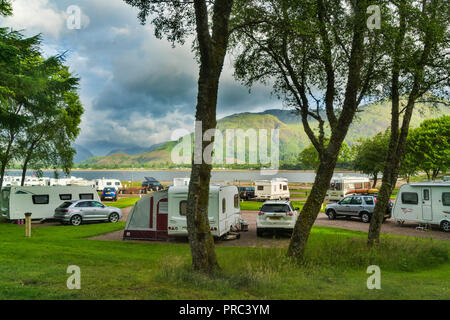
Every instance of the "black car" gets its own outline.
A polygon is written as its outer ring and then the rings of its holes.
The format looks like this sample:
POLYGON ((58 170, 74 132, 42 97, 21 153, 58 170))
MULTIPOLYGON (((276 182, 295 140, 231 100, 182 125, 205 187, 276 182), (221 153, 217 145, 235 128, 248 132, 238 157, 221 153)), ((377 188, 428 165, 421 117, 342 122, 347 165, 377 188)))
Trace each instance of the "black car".
POLYGON ((159 191, 164 189, 164 187, 159 181, 152 177, 145 177, 146 180, 142 182, 142 187, 146 188, 149 191, 159 191))
POLYGON ((253 187, 238 187, 239 193, 240 198, 243 199, 248 200, 255 197, 255 188, 253 187))

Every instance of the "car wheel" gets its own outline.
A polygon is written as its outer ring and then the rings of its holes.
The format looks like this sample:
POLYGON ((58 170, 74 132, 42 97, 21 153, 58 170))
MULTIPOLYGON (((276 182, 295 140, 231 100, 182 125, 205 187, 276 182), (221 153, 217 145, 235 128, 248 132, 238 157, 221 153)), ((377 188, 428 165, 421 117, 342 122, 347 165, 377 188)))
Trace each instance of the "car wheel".
POLYGON ((74 225, 72 226, 77 226, 81 225, 82 221, 82 217, 79 215, 75 215, 73 216, 72 216, 70 220, 70 224, 74 225))
POLYGON ((258 227, 256 231, 257 233, 257 237, 261 237, 263 234, 263 230, 262 229, 258 229, 258 227))
POLYGON ((364 223, 368 223, 370 222, 370 218, 371 218, 369 214, 370 213, 364 212, 361 215, 361 219, 364 223))
POLYGON ((448 221, 443 221, 441 224, 441 229, 445 232, 450 232, 450 222, 448 221))
POLYGON ((333 210, 329 210, 327 213, 327 215, 329 219, 329 220, 333 220, 336 219, 336 212, 333 210))
POLYGON ((111 213, 108 220, 110 221, 108 222, 115 223, 119 221, 119 214, 114 212, 112 213, 111 213))

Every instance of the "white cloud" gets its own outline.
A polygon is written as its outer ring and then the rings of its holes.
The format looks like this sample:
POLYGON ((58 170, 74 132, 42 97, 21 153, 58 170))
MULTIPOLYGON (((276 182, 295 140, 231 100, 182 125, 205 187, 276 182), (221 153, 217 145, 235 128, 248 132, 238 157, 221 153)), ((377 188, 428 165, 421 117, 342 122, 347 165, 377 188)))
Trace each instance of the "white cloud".
POLYGON ((64 27, 66 22, 63 11, 58 11, 57 9, 50 5, 48 0, 17 0, 13 2, 13 11, 14 15, 5 19, 5 24, 12 27, 17 30, 25 29, 30 33, 44 33, 52 36, 58 38, 64 27))

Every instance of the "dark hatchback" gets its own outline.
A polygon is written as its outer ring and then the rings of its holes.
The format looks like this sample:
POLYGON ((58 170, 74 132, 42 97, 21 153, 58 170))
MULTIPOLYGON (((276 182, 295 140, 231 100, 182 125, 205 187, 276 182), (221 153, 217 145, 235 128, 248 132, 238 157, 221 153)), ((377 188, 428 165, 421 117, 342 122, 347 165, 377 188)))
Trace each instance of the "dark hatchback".
POLYGON ((240 199, 243 199, 248 200, 255 197, 255 188, 253 187, 238 187, 240 199))
POLYGON ((142 187, 147 189, 149 191, 159 191, 164 189, 164 186, 157 180, 151 177, 145 177, 146 180, 142 182, 142 187))

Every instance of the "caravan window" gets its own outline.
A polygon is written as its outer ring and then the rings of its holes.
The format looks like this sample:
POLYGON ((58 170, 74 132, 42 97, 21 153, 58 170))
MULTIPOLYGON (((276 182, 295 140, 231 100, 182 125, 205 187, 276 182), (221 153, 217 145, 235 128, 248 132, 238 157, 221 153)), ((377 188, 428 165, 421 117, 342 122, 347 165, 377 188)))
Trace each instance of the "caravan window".
POLYGON ((49 204, 49 195, 34 195, 32 196, 33 204, 49 204))
POLYGON ((187 212, 187 201, 185 200, 181 201, 180 200, 179 207, 179 212, 180 216, 186 216, 187 212))
POLYGON ((222 213, 225 213, 226 211, 226 200, 224 197, 222 200, 222 213))
POLYGON ((442 193, 442 202, 444 206, 450 206, 450 192, 446 192, 442 193))
POLYGON ((113 184, 111 182, 107 182, 106 184, 107 186, 111 186, 113 184))
POLYGON ((402 202, 402 204, 410 204, 417 205, 418 203, 418 194, 414 192, 403 192, 401 196, 402 202))
POLYGON ((429 189, 424 189, 423 192, 423 200, 429 200, 429 189))
POLYGON ((94 195, 91 193, 87 194, 79 194, 79 199, 82 200, 92 200, 94 199, 94 195))
POLYGON ((120 182, 115 182, 115 184, 116 186, 120 186, 120 182))
POLYGON ((235 208, 239 208, 239 197, 237 193, 234 197, 234 206, 235 208))
POLYGON ((264 190, 264 186, 259 186, 258 185, 257 190, 263 191, 261 190, 264 190))
POLYGON ((287 185, 284 185, 283 188, 284 191, 288 190, 287 189, 287 185))
POLYGON ((59 195, 60 199, 61 200, 72 200, 72 195, 70 194, 61 194, 59 195))

